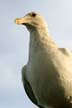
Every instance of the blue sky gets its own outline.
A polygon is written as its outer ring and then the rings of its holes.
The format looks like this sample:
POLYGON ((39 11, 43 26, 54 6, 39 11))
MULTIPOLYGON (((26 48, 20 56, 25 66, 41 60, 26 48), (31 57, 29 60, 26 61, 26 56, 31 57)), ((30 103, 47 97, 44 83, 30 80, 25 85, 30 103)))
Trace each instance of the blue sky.
POLYGON ((35 105, 31 103, 24 91, 21 79, 21 70, 22 66, 26 64, 28 60, 28 51, 29 37, 29 33, 26 29, 25 27, 16 25, 14 22, 15 18, 24 16, 26 14, 31 11, 35 11, 38 12, 44 16, 48 24, 49 30, 53 38, 59 46, 60 47, 66 47, 72 50, 72 0, 49 0, 45 1, 39 0, 40 1, 35 0, 31 1, 26 0, 11 0, 13 1, 7 0, 1 0, 0 3, 0 107, 3 108, 31 108, 36 107, 35 105))

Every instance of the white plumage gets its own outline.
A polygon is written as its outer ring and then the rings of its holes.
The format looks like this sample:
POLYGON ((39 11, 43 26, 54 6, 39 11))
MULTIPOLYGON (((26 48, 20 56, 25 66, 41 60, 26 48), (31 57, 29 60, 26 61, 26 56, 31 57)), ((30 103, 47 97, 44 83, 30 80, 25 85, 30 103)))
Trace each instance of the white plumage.
POLYGON ((20 18, 16 19, 16 23, 19 24, 25 25, 29 31, 30 32, 30 36, 29 53, 29 60, 27 64, 22 69, 22 79, 25 90, 28 96, 31 100, 34 103, 41 108, 47 108, 50 106, 54 108, 71 108, 72 106, 72 52, 67 49, 63 48, 58 48, 58 47, 51 37, 48 31, 48 28, 46 23, 43 17, 40 15, 34 12, 30 12, 32 13, 29 13, 25 16, 22 18, 20 18))

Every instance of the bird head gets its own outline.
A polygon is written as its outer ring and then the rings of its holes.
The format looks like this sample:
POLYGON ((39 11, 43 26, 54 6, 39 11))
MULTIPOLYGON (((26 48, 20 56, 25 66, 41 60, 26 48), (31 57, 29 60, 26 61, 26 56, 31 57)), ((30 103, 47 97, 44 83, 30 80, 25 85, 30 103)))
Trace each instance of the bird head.
POLYGON ((47 28, 47 25, 45 21, 42 16, 34 12, 32 12, 27 14, 23 17, 22 18, 18 18, 15 20, 16 24, 23 25, 25 25, 30 32, 32 29, 37 29, 42 28, 40 29, 45 28, 45 25, 47 28))

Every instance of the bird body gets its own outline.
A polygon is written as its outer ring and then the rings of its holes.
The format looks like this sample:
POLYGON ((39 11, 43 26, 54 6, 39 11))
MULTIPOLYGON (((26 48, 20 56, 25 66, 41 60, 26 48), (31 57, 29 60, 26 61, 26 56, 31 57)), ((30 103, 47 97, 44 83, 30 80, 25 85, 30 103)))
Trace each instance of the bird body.
POLYGON ((48 106, 50 106, 56 108, 70 108, 72 104, 72 66, 72 53, 66 49, 62 48, 58 48, 58 47, 51 37, 48 31, 47 26, 47 25, 43 19, 40 15, 36 16, 35 17, 36 13, 33 13, 33 17, 31 12, 25 16, 25 18, 15 20, 19 24, 27 25, 26 26, 30 33, 30 37, 29 52, 29 60, 27 65, 22 68, 22 78, 25 89, 26 92, 29 97, 32 101, 34 103, 38 106, 42 107, 43 108, 48 108, 48 106))

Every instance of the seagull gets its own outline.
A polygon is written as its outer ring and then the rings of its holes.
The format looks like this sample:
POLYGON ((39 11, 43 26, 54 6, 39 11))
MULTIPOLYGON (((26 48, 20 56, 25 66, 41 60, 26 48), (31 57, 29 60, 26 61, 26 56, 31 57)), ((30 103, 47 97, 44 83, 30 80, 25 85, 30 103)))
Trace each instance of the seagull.
POLYGON ((72 108, 72 52, 67 48, 59 48, 57 44, 55 43, 50 34, 48 28, 47 24, 43 17, 39 14, 35 12, 31 12, 27 14, 24 17, 18 18, 15 20, 16 24, 22 25, 26 26, 26 27, 30 34, 29 51, 29 59, 27 64, 23 66, 22 71, 22 79, 23 85, 25 89, 27 95, 32 102, 36 105, 41 108, 72 108))

